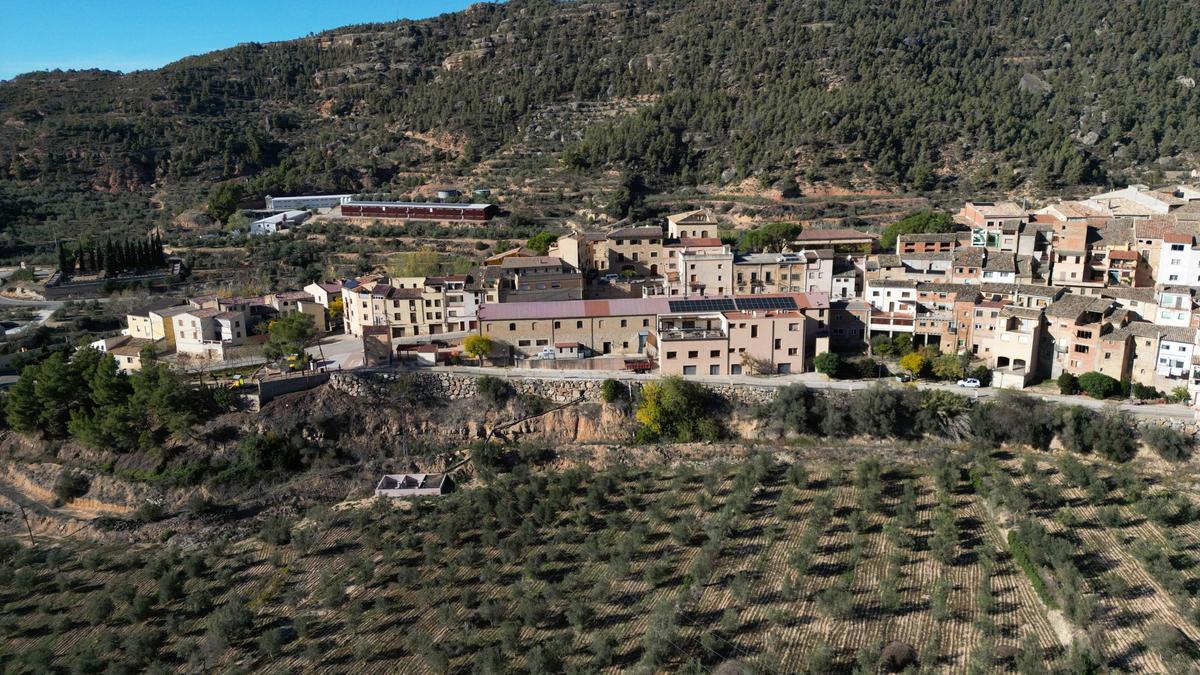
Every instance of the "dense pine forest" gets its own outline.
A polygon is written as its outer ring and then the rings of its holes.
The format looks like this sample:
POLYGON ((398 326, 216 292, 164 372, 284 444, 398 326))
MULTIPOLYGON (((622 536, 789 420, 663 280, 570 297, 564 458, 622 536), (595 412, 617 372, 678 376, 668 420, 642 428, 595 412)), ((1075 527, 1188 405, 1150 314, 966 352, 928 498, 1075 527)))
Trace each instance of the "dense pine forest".
POLYGON ((28 74, 0 86, 0 247, 28 244, 78 226, 142 230, 202 201, 213 183, 237 179, 252 194, 324 190, 399 190, 412 186, 413 175, 511 176, 503 158, 534 157, 551 167, 588 176, 613 168, 635 170, 666 184, 724 184, 754 176, 767 186, 791 181, 955 191, 1055 190, 1122 179, 1141 171, 1191 167, 1200 143, 1200 19, 1186 0, 1098 3, 1076 0, 839 2, 806 0, 730 3, 723 0, 638 0, 583 2, 512 0, 426 20, 348 27, 285 43, 248 44, 128 75, 95 71, 28 74))

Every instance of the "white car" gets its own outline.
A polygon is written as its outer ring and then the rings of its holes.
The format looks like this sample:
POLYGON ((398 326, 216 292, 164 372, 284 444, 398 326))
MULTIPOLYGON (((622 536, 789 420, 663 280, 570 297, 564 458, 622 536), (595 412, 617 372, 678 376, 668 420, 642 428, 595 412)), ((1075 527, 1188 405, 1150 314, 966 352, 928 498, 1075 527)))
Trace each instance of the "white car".
POLYGON ((957 385, 961 387, 972 388, 980 388, 981 384, 979 380, 974 378, 965 378, 957 381, 957 385))

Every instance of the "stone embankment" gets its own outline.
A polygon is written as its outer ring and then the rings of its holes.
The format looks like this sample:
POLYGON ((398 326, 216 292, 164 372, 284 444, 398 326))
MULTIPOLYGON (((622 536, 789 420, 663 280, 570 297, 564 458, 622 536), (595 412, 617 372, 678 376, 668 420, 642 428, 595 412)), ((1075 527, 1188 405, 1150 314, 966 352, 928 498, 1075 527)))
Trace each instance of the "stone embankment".
MULTIPOLYGON (((451 400, 477 398, 479 375, 467 373, 392 371, 340 371, 331 374, 330 386, 349 395, 361 397, 378 397, 387 395, 389 386, 404 378, 413 380, 415 385, 435 396, 451 400)), ((602 380, 561 379, 520 377, 516 378, 500 378, 509 384, 517 394, 535 395, 559 403, 563 403, 580 398, 591 401, 600 401, 602 380)), ((708 389, 730 401, 748 404, 762 403, 771 400, 775 394, 775 388, 735 384, 701 384, 708 389)), ((625 381, 626 385, 635 391, 645 384, 640 381, 625 381)))
MULTIPOLYGON (((409 378, 432 395, 454 401, 475 398, 478 394, 477 380, 483 375, 472 373, 385 370, 381 371, 342 371, 333 373, 330 378, 330 387, 357 397, 387 397, 389 386, 404 378, 409 378)), ((501 377, 518 394, 535 395, 559 403, 564 403, 581 397, 589 401, 600 401, 602 380, 542 378, 522 376, 518 377, 501 377)), ((745 384, 717 384, 700 382, 703 386, 729 401, 750 405, 767 402, 774 398, 779 388, 767 385, 760 386, 745 384)), ((1167 426, 1200 439, 1200 420, 1187 420, 1139 415, 1133 418, 1137 427, 1167 426)), ((622 382, 635 392, 646 383, 637 379, 622 382)))

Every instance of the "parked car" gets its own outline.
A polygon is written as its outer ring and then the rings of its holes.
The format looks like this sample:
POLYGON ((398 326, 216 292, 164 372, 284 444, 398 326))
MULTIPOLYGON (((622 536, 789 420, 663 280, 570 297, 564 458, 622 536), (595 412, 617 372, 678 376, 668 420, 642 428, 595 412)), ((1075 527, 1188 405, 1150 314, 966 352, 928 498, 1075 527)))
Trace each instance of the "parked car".
POLYGON ((981 384, 979 380, 975 378, 965 378, 957 381, 957 385, 961 387, 972 388, 980 388, 981 384))
POLYGON ((611 283, 619 281, 621 277, 617 274, 605 274, 600 279, 601 283, 611 283))
POLYGON ((895 381, 902 383, 906 383, 910 382, 914 379, 911 375, 904 373, 900 374, 895 376, 895 381))

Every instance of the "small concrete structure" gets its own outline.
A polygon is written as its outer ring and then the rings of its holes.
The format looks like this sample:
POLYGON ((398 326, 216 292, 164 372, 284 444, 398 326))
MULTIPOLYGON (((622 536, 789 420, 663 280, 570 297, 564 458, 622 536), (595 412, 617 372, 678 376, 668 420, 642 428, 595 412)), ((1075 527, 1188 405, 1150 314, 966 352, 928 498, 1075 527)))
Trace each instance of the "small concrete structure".
POLYGON ((453 490, 453 482, 449 475, 443 473, 429 474, 421 473, 419 474, 389 474, 382 477, 375 490, 375 496, 392 497, 441 496, 453 490))

